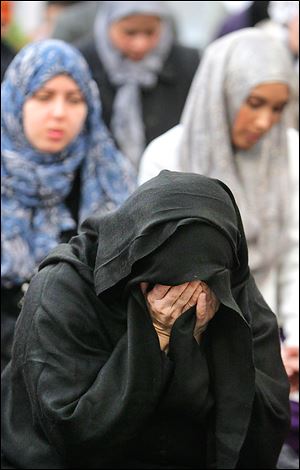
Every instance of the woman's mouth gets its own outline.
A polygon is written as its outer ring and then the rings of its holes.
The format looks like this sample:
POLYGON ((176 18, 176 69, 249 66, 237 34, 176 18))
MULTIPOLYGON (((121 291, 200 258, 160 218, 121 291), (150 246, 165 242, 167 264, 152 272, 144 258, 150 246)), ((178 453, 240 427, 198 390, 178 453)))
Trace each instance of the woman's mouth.
POLYGON ((60 140, 62 139, 64 135, 64 131, 59 129, 51 129, 47 131, 47 133, 48 137, 52 140, 60 140))

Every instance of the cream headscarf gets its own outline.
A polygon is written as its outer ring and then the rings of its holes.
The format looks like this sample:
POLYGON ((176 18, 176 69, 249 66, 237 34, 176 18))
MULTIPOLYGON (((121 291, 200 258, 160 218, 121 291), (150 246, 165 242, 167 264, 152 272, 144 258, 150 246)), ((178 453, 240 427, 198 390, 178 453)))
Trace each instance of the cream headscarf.
POLYGON ((145 126, 143 120, 143 113, 141 97, 142 89, 150 89, 156 86, 160 72, 171 49, 174 39, 170 12, 165 2, 159 1, 106 1, 97 16, 94 27, 95 43, 98 54, 111 82, 116 88, 116 95, 114 99, 111 122, 111 129, 114 137, 119 147, 137 168, 145 146, 145 126), (142 60, 135 62, 124 56, 120 50, 113 45, 109 37, 108 31, 111 24, 119 20, 133 15, 149 15, 159 17, 162 21, 160 38, 156 47, 147 54, 142 60))
POLYGON ((275 263, 279 253, 286 248, 287 242, 284 229, 288 215, 289 203, 288 193, 289 189, 287 135, 289 105, 285 110, 279 123, 272 128, 260 141, 247 151, 234 151, 231 144, 231 130, 234 118, 253 87, 266 82, 282 82, 288 84, 292 93, 294 88, 294 71, 287 52, 283 45, 260 30, 247 28, 230 34, 214 42, 207 48, 193 82, 182 116, 183 138, 180 150, 180 170, 194 172, 221 179, 230 187, 238 203, 242 216, 249 247, 250 267, 257 272, 275 263))

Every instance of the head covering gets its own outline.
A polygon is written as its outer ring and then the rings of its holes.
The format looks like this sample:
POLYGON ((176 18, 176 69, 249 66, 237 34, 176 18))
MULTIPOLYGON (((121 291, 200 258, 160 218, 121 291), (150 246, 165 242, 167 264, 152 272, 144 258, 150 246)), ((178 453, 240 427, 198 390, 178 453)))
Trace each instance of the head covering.
POLYGON ((97 16, 94 27, 95 43, 100 59, 112 83, 117 89, 113 105, 111 124, 112 132, 120 148, 131 160, 137 167, 145 145, 145 139, 143 118, 141 102, 141 89, 152 88, 156 86, 158 76, 169 53, 173 40, 172 26, 168 9, 164 2, 158 1, 106 1, 97 16), (108 30, 112 23, 131 15, 153 15, 159 17, 162 21, 162 27, 160 39, 158 45, 141 60, 136 62, 124 57, 120 51, 114 47, 109 38, 108 30))
MULTIPOLYGON (((160 260, 154 276, 147 268, 148 274, 135 279, 135 284, 142 281, 168 283, 173 285, 197 278, 210 283, 212 277, 218 278, 223 284, 228 286, 228 282, 237 285, 240 281, 244 282, 248 277, 248 256, 238 209, 230 191, 222 182, 195 174, 185 174, 164 170, 156 177, 139 187, 124 203, 119 209, 112 214, 104 215, 102 219, 87 219, 87 226, 96 223, 99 241, 94 274, 95 285, 97 296, 131 274, 131 280, 141 269, 137 268, 133 277, 131 270, 135 264, 161 247, 164 252, 165 241, 170 248, 170 239, 179 228, 188 224, 196 223, 207 237, 198 240, 198 232, 193 232, 194 242, 190 246, 182 247, 182 253, 167 262, 168 270, 160 260), (206 261, 210 263, 210 269, 205 269, 206 261), (209 224, 210 229, 203 226, 209 224), (160 268, 160 276, 156 275, 160 268)), ((81 230, 86 232, 86 225, 82 224, 81 230)), ((160 255, 155 257, 159 260, 160 255)))
POLYGON ((64 203, 65 198, 70 192, 76 171, 81 165, 81 194, 79 220, 81 221, 94 211, 114 208, 124 201, 134 188, 135 182, 135 173, 131 166, 115 147, 101 118, 97 86, 92 80, 87 64, 76 49, 60 40, 46 40, 28 45, 16 57, 8 69, 1 91, 1 139, 2 207, 2 280, 6 283, 20 283, 31 277, 37 264, 58 242, 62 231, 74 229, 76 225, 64 203), (40 152, 31 146, 24 134, 22 116, 24 102, 47 81, 59 74, 67 74, 77 83, 85 98, 88 109, 86 122, 83 130, 63 151, 53 154, 40 152))
POLYGON ((248 243, 251 268, 256 270, 274 263, 279 253, 284 250, 288 242, 283 228, 288 216, 288 174, 287 123, 289 112, 288 106, 279 121, 258 143, 248 150, 234 150, 231 141, 231 130, 237 113, 253 87, 264 83, 275 82, 286 83, 293 94, 293 68, 284 46, 260 30, 247 28, 230 34, 214 42, 207 48, 195 77, 182 115, 183 137, 179 155, 180 164, 179 169, 183 171, 192 171, 221 179, 229 186, 235 197, 241 211, 248 243))

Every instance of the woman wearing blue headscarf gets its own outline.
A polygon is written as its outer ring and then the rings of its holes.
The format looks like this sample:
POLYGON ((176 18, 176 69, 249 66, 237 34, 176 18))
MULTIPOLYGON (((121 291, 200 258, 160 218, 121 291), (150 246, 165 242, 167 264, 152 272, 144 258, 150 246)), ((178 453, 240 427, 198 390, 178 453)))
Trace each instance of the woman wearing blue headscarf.
POLYGON ((2 99, 1 109, 2 239, 1 283, 2 291, 2 367, 9 360, 12 334, 15 321, 19 312, 18 304, 27 285, 41 260, 61 241, 67 241, 76 231, 77 224, 93 212, 104 212, 120 205, 135 188, 135 172, 130 164, 116 148, 102 120, 98 91, 85 60, 76 49, 59 40, 46 40, 27 45, 16 57, 7 71, 1 90, 2 99))

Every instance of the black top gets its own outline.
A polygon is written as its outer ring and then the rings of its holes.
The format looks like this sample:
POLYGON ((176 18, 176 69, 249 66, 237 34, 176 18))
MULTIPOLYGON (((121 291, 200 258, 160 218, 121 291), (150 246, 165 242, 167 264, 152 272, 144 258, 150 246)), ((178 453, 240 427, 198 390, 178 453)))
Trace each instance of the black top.
POLYGON ((247 247, 240 216, 231 192, 223 183, 200 175, 165 171, 138 188, 117 211, 98 217, 91 217, 83 224, 81 233, 67 244, 59 245, 42 263, 40 271, 31 282, 17 326, 12 361, 2 375, 2 450, 7 461, 18 468, 274 468, 289 425, 289 383, 281 360, 277 321, 257 289, 248 267, 247 247), (138 283, 142 282, 176 284, 188 279, 202 279, 209 285, 221 302, 220 308, 209 324, 199 345, 194 338, 195 309, 191 308, 177 319, 172 328, 168 355, 161 352, 158 339, 138 283))
MULTIPOLYGON (((200 60, 199 52, 195 49, 174 44, 167 59, 158 77, 157 85, 152 89, 142 89, 142 98, 143 120, 145 126, 145 132, 146 144, 179 123, 180 118, 190 86, 200 60)), ((110 81, 104 67, 99 58, 93 39, 87 38, 76 44, 84 56, 90 67, 93 76, 99 88, 103 112, 103 118, 107 126, 110 128, 113 102, 116 94, 116 88, 110 81)))
POLYGON ((4 75, 10 63, 14 57, 15 56, 15 52, 6 42, 1 39, 1 82, 3 81, 4 75))

